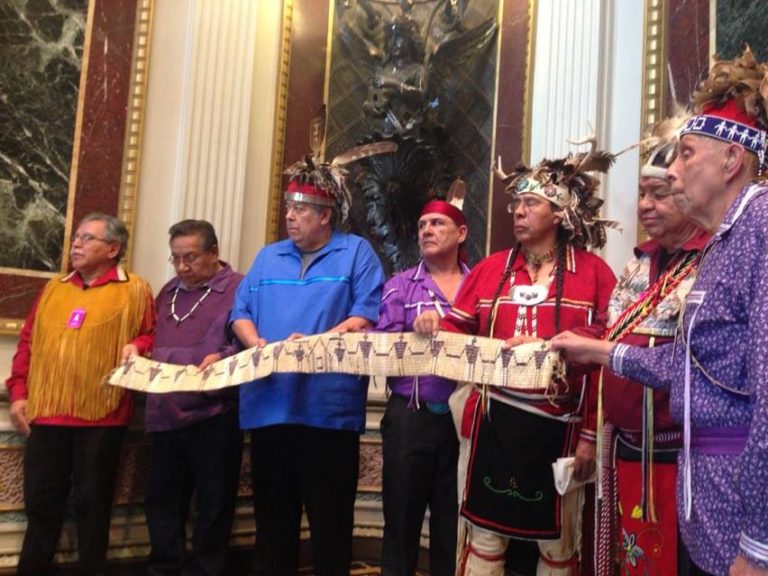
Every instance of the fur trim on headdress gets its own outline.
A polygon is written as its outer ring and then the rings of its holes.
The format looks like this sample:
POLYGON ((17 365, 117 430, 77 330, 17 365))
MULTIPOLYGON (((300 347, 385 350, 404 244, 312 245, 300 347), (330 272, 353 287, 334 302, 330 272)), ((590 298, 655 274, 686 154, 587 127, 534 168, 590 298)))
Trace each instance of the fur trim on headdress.
POLYGON ((692 97, 694 108, 697 113, 704 111, 708 106, 724 104, 727 100, 732 99, 738 103, 739 108, 749 116, 755 119, 762 129, 768 128, 768 113, 766 109, 768 100, 768 64, 761 64, 756 61, 750 47, 746 46, 741 56, 731 60, 717 60, 712 64, 707 78, 698 87, 692 97))
POLYGON ((615 158, 611 153, 595 150, 596 141, 593 137, 578 143, 590 143, 590 150, 584 153, 570 154, 564 158, 553 160, 544 159, 536 166, 530 169, 521 162, 511 174, 506 174, 502 171, 500 158, 494 169, 497 175, 506 185, 505 192, 514 195, 529 193, 537 194, 553 203, 562 215, 561 225, 568 235, 568 241, 578 248, 588 247, 599 248, 605 245, 606 239, 605 228, 619 228, 619 223, 599 218, 599 210, 603 203, 595 194, 599 186, 599 181, 587 172, 607 172, 615 158))

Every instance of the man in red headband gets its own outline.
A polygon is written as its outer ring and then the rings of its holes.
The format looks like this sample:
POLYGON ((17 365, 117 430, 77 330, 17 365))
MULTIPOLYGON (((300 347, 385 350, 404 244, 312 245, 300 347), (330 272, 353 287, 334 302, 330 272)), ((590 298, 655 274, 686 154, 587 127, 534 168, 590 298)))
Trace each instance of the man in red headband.
MULTIPOLYGON (((289 576, 297 574, 302 510, 306 510, 310 526, 314 569, 316 574, 335 575, 350 574, 354 509, 359 467, 359 435, 364 431, 368 378, 340 374, 277 374, 240 386, 240 427, 250 430, 254 510, 257 527, 256 560, 258 575, 289 576)), ((263 247, 238 289, 230 319, 236 335, 246 347, 322 332, 353 332, 372 327, 378 319, 383 273, 380 262, 369 243, 363 238, 337 230, 349 212, 349 193, 344 182, 344 173, 337 165, 308 160, 293 165, 288 171, 291 180, 284 194, 286 226, 289 238, 263 247)))
MULTIPOLYGON (((407 376, 387 379, 391 394, 381 424, 383 443, 383 502, 385 522, 382 555, 382 574, 386 576, 409 576, 415 573, 424 514, 428 505, 430 510, 430 574, 437 576, 453 576, 455 568, 456 529, 458 511, 456 474, 458 454, 458 442, 447 401, 457 382, 434 376, 420 377, 407 376)), ((454 297, 469 270, 465 262, 463 246, 467 233, 467 226, 462 211, 446 201, 434 200, 425 204, 418 222, 418 238, 422 261, 415 267, 395 275, 385 284, 377 330, 391 332, 412 331, 415 318, 429 310, 442 318, 450 308, 454 297)))
POLYGON ((693 97, 697 114, 688 120, 682 131, 677 158, 667 171, 673 194, 686 214, 714 236, 704 248, 697 276, 683 308, 674 343, 650 348, 582 339, 568 332, 552 340, 553 348, 564 350, 570 359, 610 366, 613 372, 657 390, 669 390, 671 415, 683 428, 683 449, 678 458, 677 507, 680 531, 695 566, 689 574, 768 575, 768 565, 768 331, 768 187, 759 175, 765 173, 768 119, 765 97, 768 84, 768 65, 756 63, 748 48, 740 59, 716 62, 693 97))

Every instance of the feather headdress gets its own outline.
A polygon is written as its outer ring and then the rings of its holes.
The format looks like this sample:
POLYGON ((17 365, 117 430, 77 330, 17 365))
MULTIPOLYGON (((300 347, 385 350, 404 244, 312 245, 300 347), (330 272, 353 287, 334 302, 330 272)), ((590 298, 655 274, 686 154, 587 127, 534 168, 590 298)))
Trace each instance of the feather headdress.
POLYGON ((388 141, 376 142, 355 147, 336 156, 329 162, 323 161, 323 145, 325 130, 325 106, 323 106, 318 116, 310 123, 310 146, 312 153, 285 169, 285 173, 289 178, 289 185, 284 194, 285 199, 337 208, 342 225, 347 220, 352 200, 351 194, 346 183, 348 173, 347 166, 366 157, 378 154, 395 152, 398 144, 388 141))
POLYGON ((710 70, 708 77, 699 85, 692 98, 696 114, 688 120, 682 130, 681 135, 691 134, 706 136, 727 142, 739 144, 758 157, 759 172, 763 173, 767 166, 768 130, 768 65, 756 62, 750 48, 747 45, 741 57, 726 61, 715 61, 710 70))
POLYGON ((697 88, 692 97, 694 108, 697 113, 706 113, 707 108, 723 106, 728 100, 734 100, 739 109, 755 120, 763 129, 768 128, 768 112, 766 108, 768 100, 768 64, 757 62, 749 46, 746 46, 741 56, 731 60, 716 60, 711 67, 708 76, 697 88))
POLYGON ((562 216, 561 226, 567 232, 570 242, 577 247, 602 247, 606 241, 605 227, 618 228, 618 223, 600 218, 599 211, 604 201, 595 195, 600 182, 588 172, 599 172, 606 173, 615 160, 615 156, 607 152, 595 150, 596 142, 594 136, 574 144, 590 143, 590 150, 584 153, 570 154, 564 158, 554 160, 544 159, 537 166, 530 168, 521 163, 510 175, 503 172, 500 159, 494 168, 496 175, 506 184, 505 191, 515 196, 528 193, 538 195, 554 204, 562 216))

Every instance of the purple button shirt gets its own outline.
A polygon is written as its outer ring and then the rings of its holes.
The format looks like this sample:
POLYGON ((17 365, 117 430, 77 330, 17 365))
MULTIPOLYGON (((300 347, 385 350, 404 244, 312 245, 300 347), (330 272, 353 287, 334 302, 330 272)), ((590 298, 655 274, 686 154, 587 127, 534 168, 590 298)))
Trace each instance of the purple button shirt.
MULTIPOLYGON (((417 316, 428 310, 437 310, 447 314, 451 305, 428 273, 423 261, 417 266, 394 275, 384 286, 379 321, 375 330, 386 332, 413 332, 413 324, 417 316)), ((419 377, 407 376, 388 378, 388 385, 393 393, 410 399, 414 402, 446 403, 456 385, 456 381, 434 376, 423 376, 419 377)), ((463 278, 470 271, 465 264, 460 263, 463 278)))
MULTIPOLYGON (((197 365, 209 354, 217 352, 224 357, 236 353, 238 348, 227 332, 227 325, 236 290, 242 278, 241 274, 235 273, 228 264, 222 262, 223 266, 204 286, 188 290, 177 276, 161 289, 156 299, 157 327, 152 359, 180 365, 192 364, 197 365), (171 314, 171 303, 178 288, 175 304, 176 315, 182 319, 200 299, 210 286, 211 291, 191 315, 178 324, 171 314)), ((175 430, 236 408, 238 397, 238 388, 231 388, 217 392, 152 394, 147 394, 145 425, 148 432, 175 430)))
POLYGON ((685 519, 685 450, 679 455, 678 494, 678 512, 681 532, 694 562, 708 573, 726 575, 738 552, 763 567, 768 567, 768 186, 752 184, 743 189, 726 214, 722 224, 705 249, 696 280, 688 297, 676 343, 649 349, 617 345, 610 358, 615 372, 655 388, 670 390, 670 409, 673 417, 690 431, 690 492, 692 509, 690 519, 685 519), (695 440, 698 434, 713 429, 745 433, 744 450, 737 454, 700 449, 695 440))

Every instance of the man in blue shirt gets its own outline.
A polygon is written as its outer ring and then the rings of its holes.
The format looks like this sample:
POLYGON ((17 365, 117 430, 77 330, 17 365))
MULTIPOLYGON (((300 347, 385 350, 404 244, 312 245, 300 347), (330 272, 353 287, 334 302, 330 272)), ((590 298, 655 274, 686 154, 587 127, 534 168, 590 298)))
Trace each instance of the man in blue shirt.
MULTIPOLYGON (((258 531, 256 551, 257 573, 281 576, 297 574, 302 504, 306 509, 310 527, 315 573, 322 575, 349 575, 351 557, 353 516, 359 464, 359 434, 364 431, 367 379, 352 375, 330 374, 278 374, 241 386, 240 413, 241 428, 250 430, 254 511, 258 531)), ((262 248, 239 288, 230 319, 235 332, 246 348, 322 332, 356 332, 376 324, 384 275, 379 261, 367 240, 335 229, 336 222, 343 222, 348 212, 349 198, 343 179, 332 165, 301 161, 289 169, 290 181, 284 196, 288 238, 262 248)))

